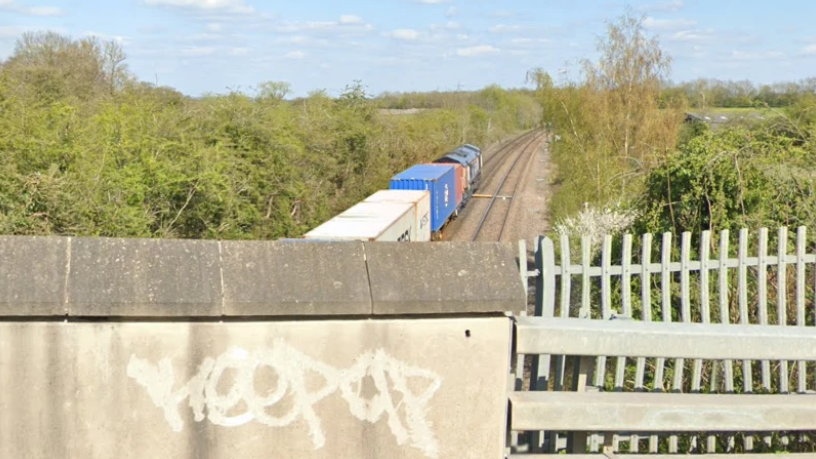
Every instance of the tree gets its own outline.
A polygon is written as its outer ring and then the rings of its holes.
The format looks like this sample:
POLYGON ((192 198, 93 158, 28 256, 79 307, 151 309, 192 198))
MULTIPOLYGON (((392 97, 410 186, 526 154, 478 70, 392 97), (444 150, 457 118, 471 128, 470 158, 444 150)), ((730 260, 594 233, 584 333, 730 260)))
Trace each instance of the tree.
POLYGON ((286 96, 291 93, 291 86, 288 82, 269 81, 259 84, 258 98, 262 100, 271 100, 277 102, 284 100, 286 96))
POLYGON ((103 68, 108 84, 109 93, 112 95, 123 88, 128 79, 128 73, 127 66, 123 63, 126 59, 126 55, 122 47, 118 42, 112 40, 104 43, 102 52, 103 62, 103 68))
POLYGON ((664 107, 661 111, 661 88, 669 78, 671 58, 664 53, 657 38, 647 36, 642 19, 628 12, 607 25, 607 33, 597 41, 599 59, 595 62, 588 60, 581 61, 579 79, 570 78, 568 68, 564 73, 564 78, 556 84, 548 72, 538 67, 527 72, 527 83, 534 83, 538 100, 543 107, 544 122, 551 123, 557 137, 553 144, 552 154, 556 164, 558 187, 550 204, 555 218, 566 217, 579 211, 587 204, 606 206, 617 204, 640 192, 645 175, 674 150, 682 117, 683 98, 663 98, 664 107))
POLYGON ((17 41, 13 53, 4 64, 4 73, 8 73, 10 78, 22 84, 33 98, 48 101, 65 100, 71 98, 82 100, 90 100, 99 95, 113 93, 123 88, 130 78, 125 64, 126 56, 120 44, 114 41, 100 42, 96 37, 87 37, 77 40, 50 31, 48 32, 26 32, 17 41))
POLYGON ((552 123, 555 113, 558 109, 555 105, 555 87, 554 82, 550 74, 540 67, 528 71, 525 78, 525 83, 534 85, 537 99, 538 99, 542 109, 542 121, 548 125, 552 123))
MULTIPOLYGON (((596 64, 584 60, 584 69, 587 74, 587 86, 603 91, 606 97, 615 137, 622 137, 622 143, 618 149, 621 157, 632 157, 639 139, 639 134, 646 118, 659 108, 660 82, 670 72, 671 58, 663 52, 656 37, 646 37, 642 18, 633 17, 630 10, 615 23, 608 23, 606 37, 598 40, 598 49, 601 53, 601 58, 596 64)), ((645 154, 640 152, 638 159, 643 163, 645 154)))

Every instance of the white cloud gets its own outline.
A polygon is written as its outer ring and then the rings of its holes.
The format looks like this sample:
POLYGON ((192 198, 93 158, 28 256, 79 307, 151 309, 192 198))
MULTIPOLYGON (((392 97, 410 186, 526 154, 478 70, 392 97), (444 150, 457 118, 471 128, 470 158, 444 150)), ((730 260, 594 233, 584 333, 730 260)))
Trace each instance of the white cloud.
POLYGON ((671 12, 678 11, 684 7, 684 4, 682 0, 668 0, 660 2, 643 6, 639 8, 643 11, 652 12, 671 12))
POLYGON ((457 50, 457 55, 463 57, 472 57, 484 55, 489 54, 494 54, 500 51, 499 49, 489 45, 479 45, 472 47, 466 48, 462 48, 457 50))
POLYGON ((29 29, 23 27, 17 26, 0 26, 0 39, 11 39, 16 38, 21 35, 29 29))
POLYGON ((62 16, 65 14, 60 8, 56 7, 44 6, 46 7, 33 7, 27 8, 23 10, 24 14, 35 16, 42 16, 46 17, 55 16, 62 16))
POLYGON ((153 6, 160 6, 213 11, 216 10, 242 14, 249 14, 255 12, 254 8, 246 3, 242 0, 145 0, 145 4, 153 6))
POLYGON ((358 16, 354 15, 341 15, 340 18, 339 23, 342 24, 363 24, 364 22, 362 18, 358 16))
POLYGON ((223 25, 219 23, 210 23, 205 26, 205 28, 210 32, 219 32, 223 30, 223 25))
POLYGON ((816 43, 816 36, 812 35, 810 35, 806 36, 800 37, 795 40, 799 43, 801 43, 807 45, 814 43, 816 43))
POLYGON ((668 40, 682 42, 695 42, 710 41, 716 39, 716 37, 713 30, 694 30, 685 30, 677 32, 668 37, 668 40))
POLYGON ((503 33, 516 31, 522 28, 518 25, 513 25, 499 24, 499 25, 488 27, 488 31, 492 33, 503 33))
POLYGON ((224 40, 225 36, 221 34, 207 33, 200 33, 187 36, 182 39, 188 42, 195 42, 216 41, 220 41, 224 40))
POLYGON ((521 38, 516 38, 509 40, 510 44, 518 46, 535 46, 535 45, 551 43, 552 41, 549 39, 543 38, 539 38, 519 37, 521 38))
POLYGON ((310 37, 301 35, 294 35, 296 36, 282 37, 278 38, 273 41, 277 44, 282 44, 295 45, 316 47, 321 46, 326 46, 332 43, 328 40, 319 38, 310 37))
POLYGON ((303 36, 293 36, 291 37, 285 37, 276 39, 275 42, 281 44, 285 43, 290 44, 305 44, 310 38, 303 36))
POLYGON ((441 4, 446 3, 450 0, 414 0, 415 3, 428 4, 441 4))
POLYGON ((386 36, 396 39, 409 41, 413 41, 419 39, 420 33, 413 29, 397 29, 387 33, 386 36))
POLYGON ((286 22, 274 26, 273 29, 277 32, 283 33, 300 32, 304 31, 330 27, 332 25, 337 25, 337 23, 323 22, 286 22))
POLYGON ((301 60, 305 58, 306 58, 306 54, 304 52, 300 51, 293 51, 285 54, 283 57, 288 59, 301 60))
POLYGON ((491 16, 489 17, 498 18, 511 18, 515 16, 516 15, 514 12, 510 11, 502 10, 504 11, 495 11, 489 15, 491 16))
POLYGON ((812 45, 805 46, 802 51, 804 54, 811 55, 816 55, 816 44, 810 44, 812 45))
POLYGON ((733 51, 732 53, 732 57, 737 60, 763 60, 778 59, 786 57, 785 52, 773 51, 759 51, 755 52, 733 51))
POLYGON ((167 32, 168 30, 166 27, 157 25, 149 25, 151 26, 137 27, 137 31, 142 34, 159 34, 167 32))
POLYGON ((210 56, 214 54, 218 51, 218 48, 214 46, 192 46, 180 49, 180 55, 186 57, 199 57, 210 56))
POLYGON ((121 44, 124 44, 129 41, 126 37, 117 35, 112 35, 91 31, 86 31, 83 35, 90 37, 95 37, 101 40, 108 41, 115 41, 121 44))
POLYGON ((249 54, 250 53, 250 49, 245 47, 235 47, 231 49, 230 49, 229 53, 234 56, 245 56, 249 54))
POLYGON ((706 48, 700 45, 693 45, 692 50, 691 56, 695 58, 703 58, 708 57, 710 53, 708 51, 706 48))
POLYGON ((31 16, 40 16, 44 17, 53 16, 61 16, 65 14, 60 8, 51 6, 45 6, 27 7, 20 5, 14 0, 0 0, 0 11, 8 11, 31 16))
POLYGON ((45 27, 23 26, 0 26, 0 39, 16 39, 25 32, 36 31, 51 31, 62 34, 67 33, 67 30, 63 28, 45 27))
POLYGON ((654 30, 672 30, 693 27, 697 25, 697 21, 682 19, 659 19, 652 17, 646 17, 643 22, 644 27, 654 30))
POLYGON ((461 24, 455 21, 448 21, 446 24, 442 25, 436 24, 432 24, 429 28, 432 30, 441 30, 445 29, 450 30, 458 30, 462 28, 461 24))
POLYGON ((389 66, 393 66, 398 65, 403 63, 403 60, 399 58, 393 57, 383 57, 385 58, 380 58, 375 61, 377 63, 381 65, 389 66))
POLYGON ((451 18, 456 17, 459 13, 459 12, 458 8, 454 6, 450 6, 447 10, 445 14, 446 17, 451 18))
POLYGON ((374 29, 373 25, 366 23, 359 16, 347 15, 343 15, 336 21, 318 21, 296 22, 283 22, 273 27, 273 30, 280 33, 294 33, 306 31, 369 31, 374 29))

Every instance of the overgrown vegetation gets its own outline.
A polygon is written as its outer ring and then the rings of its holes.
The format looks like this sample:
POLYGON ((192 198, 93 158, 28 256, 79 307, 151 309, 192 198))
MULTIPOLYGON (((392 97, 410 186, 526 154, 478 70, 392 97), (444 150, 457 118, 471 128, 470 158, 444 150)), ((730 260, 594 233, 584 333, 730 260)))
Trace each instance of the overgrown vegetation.
POLYGON ((597 62, 581 61, 581 74, 578 80, 565 79, 558 85, 544 69, 533 69, 527 78, 536 85, 538 95, 544 108, 545 121, 552 124, 557 136, 553 144, 552 155, 557 168, 556 186, 550 204, 553 217, 558 220, 576 213, 587 203, 594 206, 617 205, 621 199, 639 192, 647 174, 673 151, 683 115, 683 101, 673 101, 670 109, 660 110, 660 84, 669 72, 671 60, 660 48, 657 40, 646 37, 641 21, 631 16, 624 16, 620 22, 608 24, 607 37, 598 42, 600 58, 597 62))
MULTIPOLYGON (((757 87, 751 84, 702 80, 680 85, 668 85, 670 59, 663 54, 657 41, 646 36, 640 20, 628 14, 608 26, 607 35, 599 42, 600 61, 582 63, 581 79, 556 82, 542 69, 534 69, 529 75, 544 108, 544 122, 551 123, 556 137, 552 149, 557 168, 556 191, 551 200, 556 232, 571 236, 572 246, 567 247, 573 260, 581 260, 580 235, 593 236, 592 265, 601 265, 600 241, 605 234, 633 233, 631 264, 661 263, 660 233, 673 233, 670 260, 679 261, 682 233, 691 232, 690 260, 699 260, 702 231, 713 231, 707 251, 711 258, 736 258, 740 249, 737 239, 740 229, 747 228, 751 236, 744 250, 754 258, 759 250, 757 234, 763 226, 770 229, 765 248, 769 256, 777 255, 778 227, 808 226, 807 252, 813 253, 816 230, 816 78, 796 83, 757 87), (714 107, 766 107, 773 115, 747 123, 727 124, 712 130, 707 122, 685 122, 685 111, 714 107), (655 233, 649 259, 643 260, 640 234, 655 233), (732 238, 726 254, 719 253, 720 230, 729 230, 732 238)), ((628 296, 634 318, 644 318, 644 308, 653 320, 703 322, 703 290, 708 294, 708 320, 796 325, 814 325, 813 313, 797 310, 798 294, 808 306, 816 300, 816 273, 788 268, 783 275, 776 266, 762 270, 757 267, 746 268, 745 280, 738 282, 733 268, 726 278, 726 295, 720 297, 715 271, 709 274, 707 290, 698 271, 683 279, 679 273, 650 275, 646 291, 640 275, 632 276, 628 296), (682 283, 688 286, 686 302, 682 300, 682 283), (796 288, 799 274, 804 278, 803 288, 796 288)), ((733 389, 723 380, 722 369, 709 362, 698 368, 701 387, 692 387, 696 362, 668 360, 665 369, 651 359, 645 365, 645 389, 694 391, 779 392, 784 380, 797 381, 801 368, 770 362, 771 375, 766 388, 760 364, 752 365, 750 381, 741 364, 733 364, 733 389), (676 371, 685 371, 681 386, 674 387, 673 376, 676 371)), ((798 452, 813 451, 813 437, 759 436, 744 434, 731 439, 719 435, 716 452, 748 450, 742 440, 754 443, 753 451, 798 452)), ((623 381, 618 386, 614 359, 607 362, 605 390, 635 390, 636 363, 631 359, 625 362, 623 381)), ((708 433, 675 439, 673 449, 665 438, 659 445, 659 451, 700 451, 708 433)), ((610 306, 620 314, 623 295, 621 276, 612 276, 607 292, 610 306)), ((595 318, 601 317, 602 291, 597 278, 590 283, 589 312, 595 318)), ((575 276, 571 285, 570 315, 575 316, 582 303, 583 283, 575 276)), ((622 237, 616 237, 611 246, 610 264, 622 265, 622 237)), ((781 250, 789 254, 796 253, 796 236, 792 233, 781 250)), ((808 389, 816 383, 816 374, 805 375, 808 389)), ((648 440, 640 438, 639 451, 648 449, 648 440)), ((628 449, 627 439, 622 439, 622 450, 628 449)))
POLYGON ((289 85, 282 82, 263 82, 253 94, 235 92, 192 99, 174 90, 137 81, 127 69, 125 51, 115 43, 86 38, 78 40, 52 33, 30 33, 21 37, 12 56, 0 65, 0 234, 40 234, 238 239, 268 239, 297 236, 380 188, 387 188, 388 179, 395 173, 415 163, 431 160, 465 141, 484 147, 539 122, 540 112, 532 95, 490 87, 442 107, 410 116, 379 115, 380 102, 367 93, 361 82, 352 83, 339 98, 317 90, 305 98, 288 101, 289 85))
POLYGON ((816 77, 797 83, 757 86, 748 83, 701 80, 678 85, 669 85, 671 58, 663 53, 657 38, 647 36, 641 20, 629 13, 608 24, 607 34, 598 41, 599 58, 596 62, 582 61, 578 80, 564 79, 557 84, 544 69, 532 69, 528 76, 544 109, 544 121, 552 126, 556 137, 551 150, 557 167, 550 207, 558 231, 571 232, 569 222, 583 218, 582 228, 592 224, 585 218, 593 212, 609 220, 619 208, 622 215, 638 215, 633 227, 617 228, 639 232, 692 231, 698 234, 704 229, 736 229, 744 227, 816 224, 813 208, 816 117, 816 77), (684 122, 688 109, 711 107, 768 107, 775 116, 710 129, 705 122, 684 122))

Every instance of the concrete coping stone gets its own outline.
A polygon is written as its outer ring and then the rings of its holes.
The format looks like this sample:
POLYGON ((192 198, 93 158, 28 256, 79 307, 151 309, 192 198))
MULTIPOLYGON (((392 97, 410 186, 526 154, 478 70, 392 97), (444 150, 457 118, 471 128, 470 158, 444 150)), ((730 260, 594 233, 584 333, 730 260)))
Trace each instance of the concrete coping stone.
POLYGON ((468 243, 437 243, 266 241, 237 241, 20 236, 0 236, 0 317, 199 317, 352 316, 498 313, 524 310, 526 303, 512 244, 468 243))
POLYGON ((432 243, 365 243, 374 313, 379 314, 435 314, 458 313, 483 313, 509 311, 517 312, 526 309, 526 293, 523 288, 512 244, 456 242, 436 242, 432 243))

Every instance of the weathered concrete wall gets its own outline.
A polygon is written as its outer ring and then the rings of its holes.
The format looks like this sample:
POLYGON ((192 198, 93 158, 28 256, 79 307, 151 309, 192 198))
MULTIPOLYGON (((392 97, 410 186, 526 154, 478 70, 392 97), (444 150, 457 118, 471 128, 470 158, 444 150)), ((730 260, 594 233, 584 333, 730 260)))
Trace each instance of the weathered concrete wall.
POLYGON ((244 241, 240 242, 93 238, 53 238, 9 236, 0 239, 0 316, 147 317, 290 316, 456 314, 515 312, 525 310, 526 298, 515 259, 513 244, 310 242, 244 241))
MULTIPOLYGON (((383 319, 236 323, 0 322, 0 458, 128 459, 157 458, 398 458, 502 458, 511 329, 508 317, 409 320, 383 319)), ((98 301, 123 292, 103 289, 82 299, 89 304, 108 304, 98 301)), ((200 291, 185 304, 198 305, 208 293, 200 291)), ((206 277, 208 263, 202 262, 201 275, 206 277)))
POLYGON ((525 309, 526 300, 511 244, 246 242, 87 238, 0 237, 0 458, 133 459, 140 458, 263 458, 270 457, 375 459, 502 458, 504 444, 511 331, 510 320, 499 313, 525 309))

